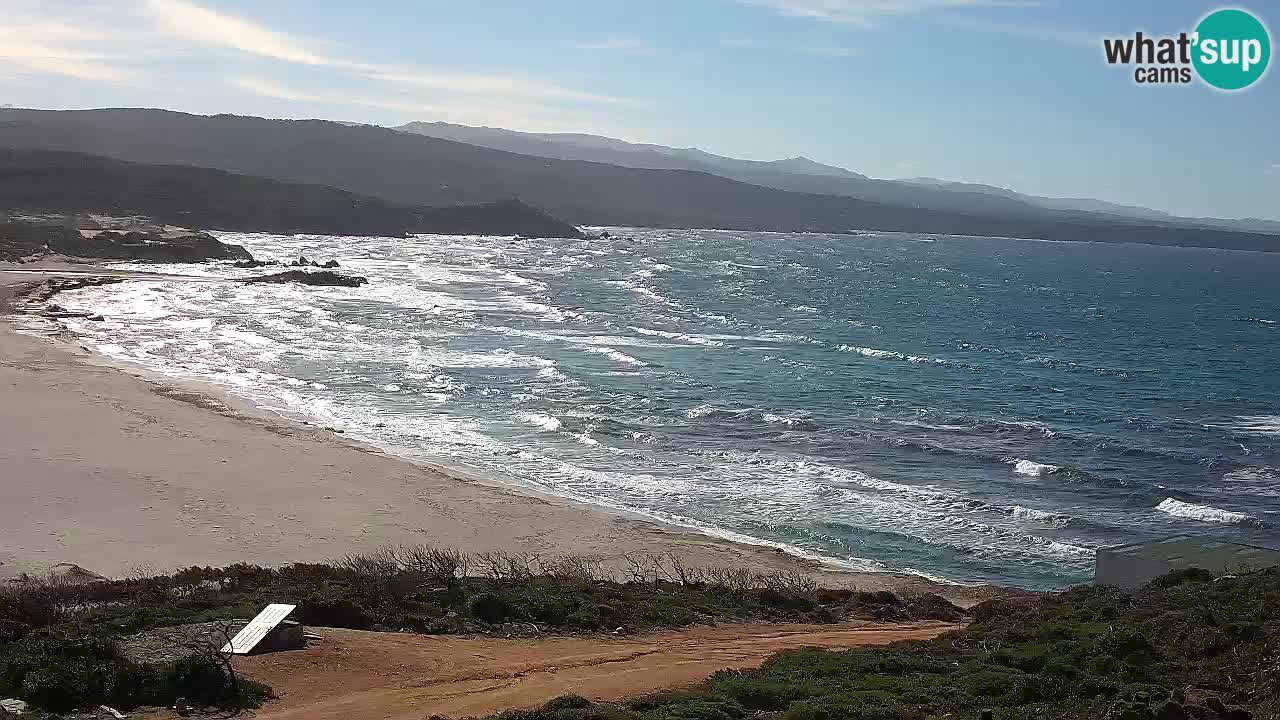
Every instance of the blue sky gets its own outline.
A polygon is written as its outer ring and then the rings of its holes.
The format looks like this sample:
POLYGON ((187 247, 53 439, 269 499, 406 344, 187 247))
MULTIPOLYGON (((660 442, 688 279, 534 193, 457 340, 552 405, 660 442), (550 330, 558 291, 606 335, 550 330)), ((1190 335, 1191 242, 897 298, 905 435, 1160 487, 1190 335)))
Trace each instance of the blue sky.
MULTIPOLYGON (((1195 215, 1280 217, 1280 80, 1274 71, 1246 92, 1226 94, 1201 86, 1137 86, 1127 70, 1103 62, 1101 38, 1186 31, 1218 4, 1177 0, 1121 3, 1104 0, 532 0, 329 2, 321 0, 0 0, 0 104, 50 108, 138 106, 283 117, 318 117, 390 125, 432 119, 525 130, 588 132, 757 159, 802 155, 877 177, 927 176, 998 185, 1043 195, 1100 198, 1195 215)), ((1250 8, 1274 29, 1280 10, 1258 1, 1250 8)))

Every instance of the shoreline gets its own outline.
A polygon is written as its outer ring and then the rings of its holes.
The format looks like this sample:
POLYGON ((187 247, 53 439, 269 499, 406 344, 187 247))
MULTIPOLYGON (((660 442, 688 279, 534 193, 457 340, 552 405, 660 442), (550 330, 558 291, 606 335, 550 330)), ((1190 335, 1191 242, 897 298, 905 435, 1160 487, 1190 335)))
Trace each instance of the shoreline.
MULTIPOLYGON (((825 559, 803 556, 768 544, 737 541, 704 531, 546 493, 519 484, 394 455, 376 445, 273 413, 210 383, 180 379, 106 357, 79 344, 61 323, 46 319, 50 332, 41 337, 0 316, 0 397, 8 407, 33 407, 36 424, 69 424, 84 430, 84 437, 62 438, 56 453, 42 452, 40 435, 0 426, 0 456, 19 470, 19 487, 0 486, 0 520, 12 542, 0 551, 0 577, 39 572, 58 563, 72 562, 104 575, 240 562, 268 565, 322 561, 384 545, 423 543, 474 551, 499 550, 602 556, 619 571, 627 554, 680 554, 690 565, 739 565, 762 572, 799 570, 817 577, 824 585, 939 593, 964 606, 1004 592, 996 586, 953 584, 911 574, 849 571, 825 559), (113 533, 84 515, 96 506, 117 508, 121 527, 113 533), (83 480, 111 469, 111 497, 83 480), (119 443, 101 430, 112 425, 130 442, 119 443), (56 373, 58 383, 40 386, 38 375, 56 373), (161 478, 180 468, 183 482, 161 478), (168 437, 182 438, 181 449, 163 442, 168 437), (90 405, 78 413, 75 395, 90 405), (99 502, 84 502, 82 489, 99 502), (141 428, 130 417, 146 416, 141 428)), ((71 268, 53 262, 0 268, 0 315, 15 284, 40 280, 66 269, 75 275, 112 275, 140 280, 165 278, 89 265, 71 268)))

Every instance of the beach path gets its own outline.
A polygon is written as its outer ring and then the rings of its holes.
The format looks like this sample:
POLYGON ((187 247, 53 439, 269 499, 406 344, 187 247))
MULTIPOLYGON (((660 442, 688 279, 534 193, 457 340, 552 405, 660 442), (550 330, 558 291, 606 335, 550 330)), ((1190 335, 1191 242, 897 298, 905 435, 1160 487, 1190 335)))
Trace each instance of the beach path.
POLYGON ((420 720, 436 713, 452 717, 487 716, 507 709, 533 707, 569 692, 596 700, 614 701, 701 682, 717 670, 757 667, 773 653, 800 648, 844 648, 930 638, 957 627, 953 624, 923 622, 894 624, 852 623, 833 625, 742 625, 708 626, 627 638, 590 637, 533 639, 470 638, 330 629, 312 629, 324 638, 304 650, 238 658, 238 667, 246 676, 270 684, 279 698, 256 712, 260 720, 314 720, 375 718, 420 720))

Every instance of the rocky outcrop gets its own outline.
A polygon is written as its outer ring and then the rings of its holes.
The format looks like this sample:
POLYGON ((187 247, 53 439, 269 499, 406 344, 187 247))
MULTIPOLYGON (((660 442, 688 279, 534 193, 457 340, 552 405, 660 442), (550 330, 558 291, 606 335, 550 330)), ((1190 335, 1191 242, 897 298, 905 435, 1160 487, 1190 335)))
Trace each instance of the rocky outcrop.
POLYGON ((299 270, 291 270, 286 272, 246 279, 242 282, 249 283, 294 283, 315 286, 327 286, 358 287, 368 282, 366 277, 346 275, 326 270, 317 272, 311 272, 299 270))
POLYGON ((250 253, 241 246, 223 243, 207 233, 195 231, 154 232, 99 230, 81 230, 54 225, 19 222, 0 222, 0 260, 17 260, 26 257, 56 254, 87 258, 179 263, 198 262, 210 260, 252 260, 250 253))
POLYGON ((156 234, 133 231, 128 232, 104 231, 93 233, 83 233, 78 231, 72 235, 64 236, 49 244, 50 250, 55 253, 84 257, 137 260, 174 263, 200 262, 210 260, 252 259, 250 253, 241 246, 223 243, 211 235, 201 232, 177 232, 156 234))
MULTIPOLYGON (((124 281, 122 277, 84 276, 82 277, 56 277, 20 286, 14 294, 14 298, 28 307, 38 306, 46 302, 59 293, 71 290, 119 283, 124 281)), ((56 305, 50 305, 46 310, 56 312, 60 307, 56 305)))

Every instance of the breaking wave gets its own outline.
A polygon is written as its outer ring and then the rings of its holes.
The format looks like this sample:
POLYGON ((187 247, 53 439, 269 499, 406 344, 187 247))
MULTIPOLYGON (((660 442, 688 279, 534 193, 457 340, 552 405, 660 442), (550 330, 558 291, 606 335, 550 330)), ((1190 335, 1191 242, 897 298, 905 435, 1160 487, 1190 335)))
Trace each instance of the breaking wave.
POLYGON ((1215 507, 1184 502, 1173 498, 1167 498, 1154 509, 1172 516, 1209 523, 1238 524, 1256 522, 1256 519, 1243 512, 1230 511, 1215 507))
POLYGON ((1040 463, 1028 460, 1016 458, 1009 462, 1014 466, 1014 472, 1018 474, 1033 477, 1039 477, 1055 473, 1061 469, 1060 466, 1050 464, 1040 463))
POLYGON ((605 356, 614 361, 624 364, 641 367, 647 366, 647 363, 634 357, 608 346, 598 346, 588 348, 588 351, 605 356))
POLYGON ((542 413, 530 412, 524 412, 517 415, 518 419, 549 432, 554 432, 559 430, 562 424, 560 420, 554 416, 542 413))

